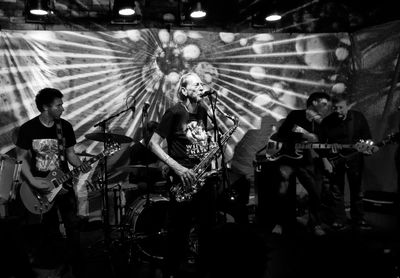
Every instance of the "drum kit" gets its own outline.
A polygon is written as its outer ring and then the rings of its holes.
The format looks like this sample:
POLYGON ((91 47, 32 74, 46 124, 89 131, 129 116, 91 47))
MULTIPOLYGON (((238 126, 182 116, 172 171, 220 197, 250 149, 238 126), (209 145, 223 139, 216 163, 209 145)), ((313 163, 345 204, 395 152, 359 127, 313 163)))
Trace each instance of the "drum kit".
MULTIPOLYGON (((140 161, 145 161, 144 164, 136 164, 117 167, 108 177, 107 191, 113 191, 114 201, 114 224, 109 231, 105 230, 104 233, 111 233, 116 230, 119 236, 110 240, 112 245, 114 239, 119 245, 131 246, 130 254, 138 254, 140 256, 128 259, 153 260, 163 260, 166 249, 167 221, 167 210, 169 202, 166 186, 167 182, 161 178, 161 169, 148 163, 152 161, 146 161, 153 154, 147 149, 148 153, 139 152, 141 156, 146 155, 145 159, 135 158, 140 161), (122 177, 128 176, 134 183, 118 181, 122 177), (126 197, 133 195, 133 200, 126 197)), ((86 139, 104 142, 131 143, 133 140, 129 137, 123 135, 110 133, 93 133, 85 135, 86 139)), ((92 157, 92 155, 83 151, 77 155, 92 157)), ((110 218, 104 218, 103 222, 110 221, 110 218)), ((111 236, 106 234, 105 237, 111 236)), ((142 144, 138 142, 134 144, 142 144)), ((107 186, 103 184, 99 186, 107 186)))
MULTIPOLYGON (((136 163, 134 164, 118 167, 108 176, 108 180, 114 182, 107 185, 108 190, 114 190, 114 196, 119 197, 118 205, 114 206, 115 218, 116 219, 114 227, 120 237, 115 239, 120 245, 129 246, 129 260, 140 260, 161 262, 164 258, 167 248, 167 215, 170 202, 167 185, 167 181, 163 178, 161 167, 153 166, 155 163, 154 154, 149 151, 142 143, 136 142, 131 149, 131 163, 136 163), (117 181, 127 175, 129 176, 129 183, 117 181), (125 197, 133 192, 133 198, 127 198, 125 197)), ((131 138, 123 135, 108 133, 92 133, 84 136, 88 139, 103 142, 129 143, 133 141, 131 138)), ((196 226, 192 226, 190 230, 188 241, 189 250, 188 257, 196 258, 198 251, 198 234, 196 226)), ((217 217, 226 222, 234 221, 232 216, 223 211, 217 210, 217 217)), ((221 177, 221 173, 218 171, 210 175, 211 179, 217 179, 221 177)), ((104 218, 103 222, 107 222, 109 218, 104 218)), ((104 230, 105 236, 108 230, 104 230)))

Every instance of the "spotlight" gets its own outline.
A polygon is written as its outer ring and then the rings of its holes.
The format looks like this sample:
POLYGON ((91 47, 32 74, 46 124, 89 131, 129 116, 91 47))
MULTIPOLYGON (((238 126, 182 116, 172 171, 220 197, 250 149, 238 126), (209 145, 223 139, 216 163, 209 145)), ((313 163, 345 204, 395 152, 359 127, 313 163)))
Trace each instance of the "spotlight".
POLYGON ((25 18, 25 22, 29 23, 52 24, 56 21, 56 16, 53 11, 54 11, 54 0, 26 0, 25 3, 25 8, 24 12, 25 18))
POLYGON ((202 18, 206 16, 206 11, 202 9, 202 5, 200 1, 199 0, 196 4, 196 6, 193 10, 190 15, 193 18, 202 18))
POLYGON ((280 20, 282 17, 278 12, 274 12, 270 14, 265 17, 265 20, 271 22, 280 20))
POLYGON ((113 14, 111 22, 113 24, 133 24, 135 25, 140 23, 142 18, 142 14, 139 1, 127 0, 115 0, 114 3, 112 14, 113 12, 113 14))
POLYGON ((114 10, 119 12, 117 13, 122 16, 131 16, 135 14, 135 1, 131 0, 116 0, 114 3, 114 10))
POLYGON ((49 8, 49 1, 47 0, 28 0, 26 4, 28 7, 29 13, 33 15, 40 16, 44 16, 48 14, 50 9, 49 8))

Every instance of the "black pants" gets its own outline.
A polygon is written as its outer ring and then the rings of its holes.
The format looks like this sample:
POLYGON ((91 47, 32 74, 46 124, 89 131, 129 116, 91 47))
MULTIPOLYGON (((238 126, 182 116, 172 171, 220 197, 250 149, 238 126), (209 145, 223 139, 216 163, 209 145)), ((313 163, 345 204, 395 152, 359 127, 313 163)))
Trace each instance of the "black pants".
POLYGON ((80 220, 77 214, 77 205, 74 192, 71 190, 64 195, 56 197, 54 207, 42 216, 30 214, 26 209, 23 215, 25 242, 32 257, 34 267, 49 269, 56 268, 63 264, 67 264, 71 265, 73 273, 75 277, 82 277, 83 273, 83 261, 81 257, 80 242, 80 220), (66 237, 64 238, 60 230, 60 219, 65 229, 66 237), (61 220, 59 216, 60 212, 61 220))
POLYGON ((363 159, 361 156, 359 156, 345 163, 340 164, 336 167, 334 172, 331 176, 331 187, 330 187, 333 200, 333 207, 334 214, 336 221, 341 222, 346 221, 346 217, 344 201, 345 183, 345 176, 347 173, 347 176, 350 194, 350 213, 352 220, 356 222, 364 219, 363 200, 362 181, 363 159))
POLYGON ((197 193, 196 193, 191 201, 187 202, 179 202, 174 201, 172 195, 168 211, 168 223, 167 250, 165 260, 165 269, 168 274, 177 274, 188 253, 188 249, 189 235, 191 230, 194 226, 198 227, 198 265, 201 269, 204 259, 203 255, 207 247, 208 239, 212 229, 216 223, 216 194, 214 185, 211 183, 206 183, 202 189, 197 193))
POLYGON ((34 278, 35 275, 30 264, 28 253, 26 249, 23 244, 22 240, 23 236, 21 230, 21 226, 18 218, 13 216, 14 217, 0 218, 0 243, 1 249, 0 254, 1 276, 6 278, 10 277, 23 278, 34 278))
POLYGON ((276 201, 277 212, 276 213, 276 224, 284 224, 290 222, 287 217, 293 214, 287 210, 293 206, 287 204, 290 201, 294 199, 288 196, 288 191, 295 192, 295 190, 289 190, 289 186, 295 186, 295 182, 290 182, 293 175, 297 178, 308 194, 309 222, 310 226, 320 225, 321 223, 320 213, 321 205, 321 200, 320 196, 321 194, 322 174, 318 170, 320 166, 319 162, 316 158, 313 164, 308 161, 302 160, 288 160, 282 159, 279 163, 279 173, 280 177, 278 180, 279 184, 275 186, 278 191, 278 197, 276 201))

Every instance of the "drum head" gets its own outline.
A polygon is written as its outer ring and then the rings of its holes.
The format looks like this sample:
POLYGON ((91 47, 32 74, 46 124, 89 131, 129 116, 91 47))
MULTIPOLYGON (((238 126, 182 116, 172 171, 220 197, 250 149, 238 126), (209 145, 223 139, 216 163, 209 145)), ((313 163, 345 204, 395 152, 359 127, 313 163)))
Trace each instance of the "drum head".
POLYGON ((157 195, 150 195, 148 202, 146 196, 141 196, 131 205, 127 214, 127 222, 126 224, 130 226, 133 238, 141 254, 144 255, 144 259, 150 259, 161 260, 164 258, 167 246, 167 214, 169 202, 168 198, 157 195))

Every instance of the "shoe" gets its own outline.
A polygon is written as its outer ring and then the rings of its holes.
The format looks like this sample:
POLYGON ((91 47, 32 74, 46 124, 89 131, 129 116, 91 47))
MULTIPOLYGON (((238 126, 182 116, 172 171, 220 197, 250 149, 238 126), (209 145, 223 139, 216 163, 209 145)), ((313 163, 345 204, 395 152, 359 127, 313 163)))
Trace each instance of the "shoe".
POLYGON ((326 235, 326 233, 322 228, 320 225, 316 225, 315 227, 314 225, 313 231, 314 235, 318 236, 322 236, 326 235))
POLYGON ((342 230, 347 227, 342 223, 340 222, 336 222, 336 221, 332 223, 331 226, 332 229, 338 231, 342 230))
POLYGON ((273 229, 272 232, 272 234, 281 235, 282 235, 282 226, 278 224, 276 224, 273 229))
POLYGON ((372 228, 372 226, 368 224, 365 220, 360 220, 358 221, 357 221, 356 225, 362 230, 371 230, 372 228))

